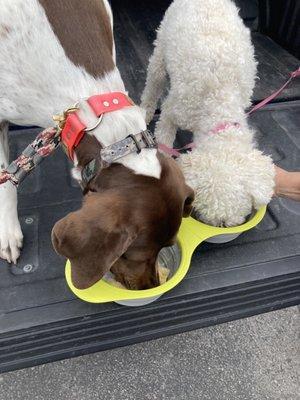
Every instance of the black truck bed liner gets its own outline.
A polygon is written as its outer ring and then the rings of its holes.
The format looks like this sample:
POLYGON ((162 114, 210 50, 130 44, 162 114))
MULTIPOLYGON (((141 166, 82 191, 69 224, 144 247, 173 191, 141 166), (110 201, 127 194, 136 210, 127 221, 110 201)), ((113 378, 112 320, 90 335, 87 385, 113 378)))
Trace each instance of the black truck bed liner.
MULTIPOLYGON (((300 203, 284 200, 272 200, 266 216, 259 226, 230 243, 221 245, 203 244, 194 254, 188 275, 176 288, 151 305, 135 309, 124 307, 111 303, 97 305, 84 303, 74 297, 66 286, 64 278, 64 260, 58 257, 52 249, 50 239, 51 228, 58 219, 80 206, 81 198, 80 190, 70 176, 68 161, 60 149, 51 158, 47 160, 19 188, 19 208, 25 240, 22 255, 17 266, 10 267, 0 260, 0 372, 137 342, 218 323, 300 303, 300 203)), ((131 96, 138 102, 144 84, 147 62, 150 54, 154 32, 161 18, 162 10, 157 7, 158 2, 149 2, 149 8, 143 9, 136 0, 127 1, 112 1, 115 8, 115 28, 119 65, 131 96)), ((273 104, 251 116, 251 123, 257 128, 260 147, 273 156, 277 164, 289 169, 300 169, 300 88, 298 79, 273 104)), ((298 61, 268 38, 258 33, 252 33, 259 63, 259 77, 254 97, 255 102, 269 94, 284 82, 289 72, 296 69, 298 61)), ((38 129, 12 127, 11 138, 12 159, 37 135, 38 129)))

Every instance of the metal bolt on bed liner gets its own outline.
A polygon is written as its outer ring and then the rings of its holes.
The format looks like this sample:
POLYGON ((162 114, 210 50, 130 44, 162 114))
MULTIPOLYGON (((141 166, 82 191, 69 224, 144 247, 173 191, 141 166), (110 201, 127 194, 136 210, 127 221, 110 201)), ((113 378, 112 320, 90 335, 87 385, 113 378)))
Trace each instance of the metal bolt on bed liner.
POLYGON ((32 224, 34 220, 33 219, 32 217, 28 217, 25 219, 25 223, 28 224, 32 224))
POLYGON ((33 265, 29 264, 27 264, 23 267, 23 271, 26 273, 30 273, 33 269, 33 265))

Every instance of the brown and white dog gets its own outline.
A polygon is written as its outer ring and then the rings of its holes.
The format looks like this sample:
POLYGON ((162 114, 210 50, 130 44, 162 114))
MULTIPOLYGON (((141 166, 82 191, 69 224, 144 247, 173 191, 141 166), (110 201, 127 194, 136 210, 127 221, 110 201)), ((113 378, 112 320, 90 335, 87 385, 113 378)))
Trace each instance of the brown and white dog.
MULTIPOLYGON (((8 121, 23 125, 52 126, 52 115, 79 101, 78 117, 88 125, 93 124, 95 116, 85 98, 95 94, 126 91, 115 62, 115 53, 112 29, 112 13, 107 0, 0 0, 0 164, 2 169, 8 165, 8 121)), ((182 173, 173 160, 158 154, 156 149, 144 149, 139 153, 129 154, 97 173, 85 189, 86 194, 81 209, 69 214, 54 226, 52 237, 56 251, 70 259, 72 264, 72 281, 77 288, 85 288, 96 282, 111 268, 117 279, 129 288, 138 289, 150 288, 159 284, 156 268, 156 257, 161 248, 173 243, 183 215, 190 213, 193 192, 185 183, 182 173)), ((143 110, 136 106, 131 106, 105 115, 100 125, 90 133, 85 135, 75 151, 73 175, 80 182, 82 169, 91 159, 99 157, 101 146, 107 146, 146 129, 143 110)), ((22 234, 17 214, 17 195, 12 183, 8 182, 0 187, 0 257, 10 262, 17 262, 22 244, 22 234)))

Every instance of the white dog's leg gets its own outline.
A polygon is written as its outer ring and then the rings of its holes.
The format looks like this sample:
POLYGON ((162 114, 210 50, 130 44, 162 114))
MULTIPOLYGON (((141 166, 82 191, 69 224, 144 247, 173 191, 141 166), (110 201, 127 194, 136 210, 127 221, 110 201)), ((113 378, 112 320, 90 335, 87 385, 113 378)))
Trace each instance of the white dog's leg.
POLYGON ((177 128, 178 128, 172 116, 172 113, 170 112, 168 104, 170 103, 170 98, 168 97, 163 105, 162 105, 160 117, 156 125, 155 132, 158 142, 162 143, 170 147, 173 147, 173 144, 176 136, 177 128))
MULTIPOLYGON (((22 246, 23 237, 17 213, 17 192, 15 187, 9 182, 6 183, 0 186, 0 257, 10 262, 16 262, 20 254, 20 249, 22 246)), ((7 167, 9 158, 8 137, 8 123, 4 122, 0 122, 0 168, 1 170, 7 167)))
POLYGON ((146 110, 146 120, 147 124, 151 121, 154 115, 158 101, 162 97, 166 84, 166 71, 163 58, 163 54, 161 46, 159 41, 157 40, 155 44, 155 48, 149 62, 147 76, 146 84, 141 100, 141 107, 146 110))
POLYGON ((174 140, 175 140, 177 130, 177 126, 173 123, 172 119, 164 113, 165 114, 162 114, 159 120, 156 125, 155 134, 159 143, 165 144, 166 146, 173 147, 174 140))

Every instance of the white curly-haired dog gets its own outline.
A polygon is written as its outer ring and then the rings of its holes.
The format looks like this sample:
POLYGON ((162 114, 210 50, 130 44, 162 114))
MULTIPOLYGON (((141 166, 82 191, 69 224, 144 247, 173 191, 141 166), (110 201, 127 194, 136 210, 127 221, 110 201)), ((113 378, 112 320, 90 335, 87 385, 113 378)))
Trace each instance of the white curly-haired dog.
POLYGON ((171 147, 178 128, 193 132, 196 149, 189 153, 181 156, 179 160, 188 183, 194 188, 196 194, 195 207, 196 213, 200 219, 209 224, 231 226, 241 224, 252 211, 268 203, 272 197, 275 171, 271 158, 255 148, 254 131, 249 127, 245 110, 249 105, 255 82, 256 72, 256 63, 249 30, 245 27, 235 4, 230 0, 175 0, 168 9, 157 33, 154 52, 150 60, 146 85, 142 98, 142 106, 146 109, 148 122, 152 119, 158 101, 164 93, 169 75, 170 87, 167 97, 163 100, 160 117, 156 126, 156 133, 159 141, 171 147))

